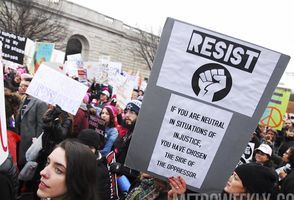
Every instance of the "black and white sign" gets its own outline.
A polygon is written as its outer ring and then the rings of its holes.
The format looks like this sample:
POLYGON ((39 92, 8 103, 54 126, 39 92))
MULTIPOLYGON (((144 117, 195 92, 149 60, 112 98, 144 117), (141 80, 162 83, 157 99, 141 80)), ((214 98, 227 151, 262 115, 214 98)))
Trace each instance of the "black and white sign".
POLYGON ((149 173, 156 177, 165 179, 172 176, 182 176, 187 183, 189 189, 202 192, 220 192, 236 166, 267 104, 283 73, 290 58, 283 54, 215 32, 185 23, 169 18, 164 27, 160 43, 140 112, 135 128, 126 159, 126 165, 131 168, 149 173))
POLYGON ((209 102, 214 104, 251 117, 254 112, 280 56, 280 54, 242 41, 215 33, 189 25, 178 22, 175 22, 157 82, 157 85, 188 96, 209 102), (251 89, 256 87, 256 91, 251 89))
POLYGON ((25 51, 26 39, 27 38, 19 36, 6 32, 0 30, 0 42, 1 40, 3 44, 2 49, 2 55, 3 59, 16 63, 21 64, 22 66, 23 62, 24 56, 25 51))

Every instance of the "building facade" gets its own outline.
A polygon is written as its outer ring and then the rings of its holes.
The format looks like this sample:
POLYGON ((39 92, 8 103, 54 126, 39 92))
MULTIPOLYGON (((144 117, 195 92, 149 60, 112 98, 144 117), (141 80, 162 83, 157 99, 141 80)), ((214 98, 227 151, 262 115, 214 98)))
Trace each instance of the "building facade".
MULTIPOLYGON (((125 24, 121 21, 102 14, 92 10, 64 0, 61 0, 55 3, 60 5, 55 7, 59 9, 58 16, 59 14, 61 23, 65 25, 67 30, 66 39, 58 44, 56 44, 56 48, 65 52, 70 55, 70 54, 81 53, 84 61, 97 61, 101 57, 106 57, 110 58, 110 61, 122 63, 123 70, 133 74, 139 71, 141 76, 145 79, 149 77, 150 71, 143 58, 134 53, 134 48, 138 45, 134 40, 139 37, 140 30, 125 24)), ((50 8, 54 10, 54 7, 50 8)))

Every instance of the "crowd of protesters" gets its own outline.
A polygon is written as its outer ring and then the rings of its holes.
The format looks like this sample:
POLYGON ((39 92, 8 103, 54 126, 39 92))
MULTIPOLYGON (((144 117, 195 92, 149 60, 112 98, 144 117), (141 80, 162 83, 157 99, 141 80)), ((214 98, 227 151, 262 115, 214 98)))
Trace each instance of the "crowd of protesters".
MULTIPOLYGON (((119 106, 112 86, 103 84, 96 80, 89 81, 88 90, 75 116, 64 111, 58 106, 50 105, 25 93, 33 77, 25 68, 20 71, 10 70, 4 70, 5 102, 8 142, 10 155, 0 167, 0 181, 1 199, 67 199, 71 200, 118 199, 138 200, 143 199, 182 199, 196 197, 202 197, 206 194, 194 193, 186 189, 186 183, 183 177, 171 177, 166 180, 161 180, 150 175, 131 169, 124 165, 128 149, 139 113, 144 95, 144 90, 134 90, 131 99, 123 109, 119 106), (90 120, 92 116, 97 117, 103 121, 103 129, 98 129, 92 125, 90 120), (115 159, 108 160, 111 154, 115 159), (117 186, 112 182, 117 179, 117 186), (29 174, 31 170, 33 174, 29 174)), ((255 146, 253 158, 250 163, 239 165, 234 171, 218 197, 209 199, 278 199, 280 194, 287 195, 292 194, 294 200, 294 128, 291 120, 286 120, 283 129, 279 131, 259 125, 251 139, 255 146)))

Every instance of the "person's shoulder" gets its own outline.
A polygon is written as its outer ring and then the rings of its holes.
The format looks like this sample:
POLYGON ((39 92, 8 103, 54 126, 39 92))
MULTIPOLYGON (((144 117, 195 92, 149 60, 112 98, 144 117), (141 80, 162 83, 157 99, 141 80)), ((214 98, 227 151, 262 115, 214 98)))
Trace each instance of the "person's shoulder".
POLYGON ((31 97, 31 101, 36 103, 37 104, 42 105, 46 105, 47 107, 47 103, 37 98, 33 97, 31 97))
POLYGON ((116 127, 107 127, 109 128, 105 128, 110 132, 115 133, 115 132, 118 133, 118 131, 116 127))
POLYGON ((11 155, 9 154, 7 158, 5 160, 0 166, 0 172, 5 173, 9 172, 9 171, 13 166, 13 161, 11 155))

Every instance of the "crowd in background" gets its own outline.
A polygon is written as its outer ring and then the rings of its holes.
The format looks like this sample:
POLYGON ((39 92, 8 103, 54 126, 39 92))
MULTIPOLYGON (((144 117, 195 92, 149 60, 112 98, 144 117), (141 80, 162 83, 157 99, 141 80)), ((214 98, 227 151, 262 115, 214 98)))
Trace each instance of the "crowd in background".
MULTIPOLYGON (((10 155, 0 167, 0 177, 1 199, 43 199, 47 198, 56 199, 84 200, 101 199, 179 199, 188 198, 192 191, 187 190, 185 181, 183 177, 171 177, 166 180, 161 180, 148 174, 139 172, 124 165, 128 149, 145 92, 139 88, 134 90, 130 102, 122 109, 117 103, 117 98, 111 85, 102 84, 97 80, 91 80, 88 84, 88 90, 75 116, 64 111, 57 105, 50 105, 27 94, 26 91, 33 77, 27 70, 17 71, 11 69, 4 72, 5 102, 8 142, 10 155), (92 127, 91 117, 103 120, 103 128, 92 127), (118 193, 116 195, 116 187, 112 180, 117 180, 118 193), (115 160, 108 160, 111 156, 115 156, 115 160), (30 170, 34 172, 29 174, 30 170)), ((247 199, 246 194, 256 194, 260 199, 264 198, 261 194, 270 194, 270 199, 277 199, 279 194, 287 195, 292 194, 294 200, 294 129, 292 121, 287 119, 282 130, 278 131, 258 125, 250 140, 255 144, 253 158, 249 163, 238 166, 232 174, 218 199, 247 199)), ((197 196, 201 194, 193 193, 197 196)))

